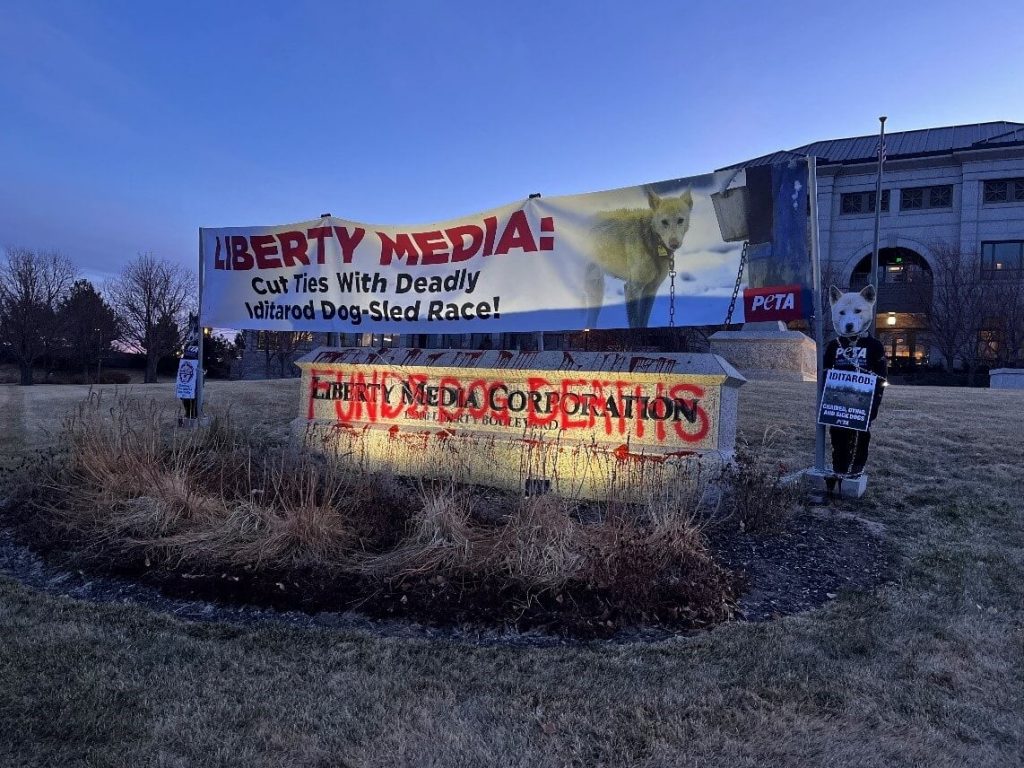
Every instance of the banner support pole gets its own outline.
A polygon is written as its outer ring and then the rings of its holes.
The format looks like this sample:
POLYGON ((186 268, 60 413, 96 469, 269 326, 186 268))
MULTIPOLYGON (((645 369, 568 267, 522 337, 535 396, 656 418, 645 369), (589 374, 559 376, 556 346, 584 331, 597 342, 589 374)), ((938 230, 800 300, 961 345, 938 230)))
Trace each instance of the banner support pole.
POLYGON ((824 364, 824 337, 822 272, 820 257, 818 212, 817 205, 816 157, 808 156, 808 184, 812 273, 812 286, 814 297, 814 328, 816 347, 817 373, 815 421, 816 425, 815 442, 814 469, 820 472, 825 471, 825 426, 817 423, 817 413, 820 408, 825 379, 824 364))
POLYGON ((195 407, 197 423, 202 423, 204 412, 205 379, 204 364, 204 338, 205 334, 202 316, 205 275, 205 263, 203 247, 203 230, 199 227, 199 255, 198 278, 198 301, 197 314, 198 336, 198 357, 195 407))
MULTIPOLYGON (((879 116, 880 128, 878 150, 878 164, 875 189, 875 199, 873 243, 870 284, 876 289, 876 303, 880 284, 879 275, 879 255, 880 219, 882 196, 882 181, 884 160, 885 123, 887 116, 879 116)), ((873 311, 871 317, 870 334, 875 336, 877 327, 877 311, 873 311)))

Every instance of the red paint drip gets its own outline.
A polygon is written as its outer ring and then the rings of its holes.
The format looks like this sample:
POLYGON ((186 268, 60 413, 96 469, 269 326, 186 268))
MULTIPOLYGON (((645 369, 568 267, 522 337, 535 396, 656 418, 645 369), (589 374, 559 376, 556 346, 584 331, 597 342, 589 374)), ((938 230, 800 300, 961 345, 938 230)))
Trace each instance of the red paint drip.
POLYGON ((680 455, 691 452, 679 452, 676 454, 655 454, 649 455, 630 452, 626 444, 622 444, 612 452, 620 463, 624 463, 628 461, 640 464, 649 464, 647 463, 662 464, 669 456, 680 455))

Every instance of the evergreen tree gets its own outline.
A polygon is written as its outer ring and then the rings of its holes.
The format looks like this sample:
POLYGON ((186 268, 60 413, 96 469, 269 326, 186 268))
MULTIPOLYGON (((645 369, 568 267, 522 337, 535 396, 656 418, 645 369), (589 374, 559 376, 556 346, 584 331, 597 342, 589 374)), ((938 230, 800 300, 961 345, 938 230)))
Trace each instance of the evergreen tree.
POLYGON ((98 377, 102 358, 110 352, 112 343, 119 338, 120 330, 116 314, 88 279, 77 280, 59 306, 58 315, 62 342, 60 351, 64 357, 88 377, 94 374, 98 377))

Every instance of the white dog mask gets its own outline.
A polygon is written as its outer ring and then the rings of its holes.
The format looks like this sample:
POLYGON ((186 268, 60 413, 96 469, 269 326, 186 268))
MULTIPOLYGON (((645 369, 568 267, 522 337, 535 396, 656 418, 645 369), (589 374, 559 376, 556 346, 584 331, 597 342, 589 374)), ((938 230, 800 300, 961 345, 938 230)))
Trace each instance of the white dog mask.
POLYGON ((830 287, 829 294, 833 325, 838 335, 846 337, 859 336, 870 328, 875 306, 876 294, 874 286, 869 285, 858 292, 850 292, 844 293, 834 286, 830 287))

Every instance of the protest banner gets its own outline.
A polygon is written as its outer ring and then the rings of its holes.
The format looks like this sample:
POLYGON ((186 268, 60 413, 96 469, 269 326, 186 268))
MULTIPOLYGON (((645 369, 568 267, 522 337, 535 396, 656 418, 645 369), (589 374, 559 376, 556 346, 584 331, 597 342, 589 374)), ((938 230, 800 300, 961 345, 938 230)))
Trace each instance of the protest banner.
MULTIPOLYGON (((808 163, 795 161, 779 166, 737 169, 597 193, 524 200, 474 215, 433 224, 401 227, 359 223, 331 216, 282 226, 210 228, 200 230, 203 325, 234 328, 352 332, 447 333, 638 328, 721 324, 737 287, 760 289, 780 285, 789 293, 811 283, 807 243, 808 163), (749 246, 754 281, 745 280, 739 265, 749 246)), ((791 317, 804 310, 780 299, 777 310, 791 317)), ((776 303, 758 302, 759 320, 770 317, 776 303)), ((742 306, 734 321, 742 322, 742 306)))

